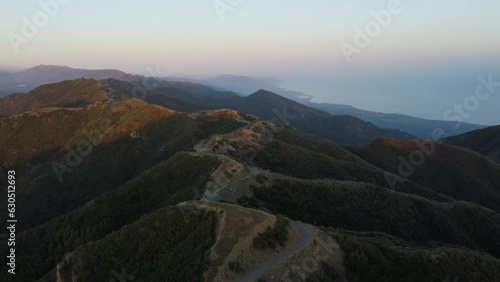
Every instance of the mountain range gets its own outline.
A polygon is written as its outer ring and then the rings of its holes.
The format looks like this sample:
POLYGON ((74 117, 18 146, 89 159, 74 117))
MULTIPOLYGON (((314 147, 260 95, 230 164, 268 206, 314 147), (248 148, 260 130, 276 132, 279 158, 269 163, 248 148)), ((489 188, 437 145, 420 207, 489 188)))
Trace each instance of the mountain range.
MULTIPOLYGON (((377 137, 388 136, 398 138, 412 138, 412 135, 396 130, 381 129, 371 124, 350 116, 333 116, 325 112, 303 105, 270 92, 263 90, 258 91, 250 96, 242 97, 230 92, 220 92, 201 85, 175 82, 163 82, 154 89, 150 90, 144 89, 143 100, 149 103, 160 105, 175 110, 189 112, 204 110, 227 108, 251 114, 263 119, 289 124, 306 133, 315 134, 343 144, 361 145, 377 137)), ((125 81, 114 79, 109 79, 102 81, 80 79, 53 84, 43 85, 26 94, 16 94, 7 96, 0 100, 0 116, 7 116, 19 113, 28 109, 35 109, 43 107, 81 105, 99 100, 107 99, 106 93, 110 93, 113 99, 131 98, 136 96, 134 90, 140 87, 142 79, 125 81), (67 89, 73 89, 69 98, 67 89)))
POLYGON ((0 97, 4 96, 8 94, 26 92, 44 84, 59 82, 65 80, 70 80, 80 78, 85 78, 104 79, 112 77, 117 78, 126 79, 134 76, 121 71, 112 69, 106 70, 98 70, 76 69, 65 66, 45 65, 41 65, 17 71, 12 68, 7 68, 7 70, 0 70, 0 97))
MULTIPOLYGON (((435 139, 461 134, 478 129, 485 128, 486 126, 462 122, 457 127, 457 122, 447 121, 430 120, 399 114, 389 114, 366 111, 345 105, 335 104, 315 103, 310 101, 313 97, 307 94, 278 87, 280 79, 271 77, 267 78, 256 78, 244 76, 225 75, 203 78, 162 77, 163 80, 178 89, 185 90, 188 86, 190 93, 219 93, 224 97, 232 91, 240 96, 247 96, 256 92, 261 88, 307 106, 327 112, 332 115, 347 115, 355 117, 383 129, 395 129, 420 138, 435 139), (196 90, 197 86, 201 89, 196 90)), ((16 72, 16 68, 10 67, 0 70, 0 97, 10 94, 29 91, 43 84, 51 83, 80 78, 92 78, 98 80, 111 78, 121 80, 138 82, 145 77, 133 75, 117 70, 95 70, 75 69, 65 66, 41 65, 16 72)))
MULTIPOLYGON (((487 128, 464 135, 437 141, 418 139, 399 130, 387 130, 348 115, 336 116, 264 90, 245 96, 195 83, 155 80, 155 87, 146 87, 142 76, 122 79, 107 77, 100 80, 81 78, 42 85, 26 93, 10 95, 0 100, 0 195, 7 199, 7 171, 16 170, 17 260, 21 265, 13 281, 252 281, 429 281, 499 281, 500 265, 500 209, 500 165, 494 162, 498 147, 498 127, 487 128)), ((0 207, 1 218, 6 218, 7 202, 2 200, 0 207)), ((2 272, 8 271, 6 256, 1 257, 2 272)), ((9 252, 7 244, 1 244, 0 252, 9 252)))
MULTIPOLYGON (((225 75, 220 76, 212 77, 203 79, 197 78, 164 78, 168 80, 176 79, 174 80, 191 81, 196 82, 220 89, 229 89, 245 96, 249 95, 260 89, 264 88, 287 98, 311 107, 325 111, 333 115, 350 115, 371 123, 381 128, 395 128, 421 138, 434 139, 438 139, 436 132, 449 136, 457 135, 485 127, 487 126, 460 122, 431 120, 413 117, 402 114, 390 114, 368 111, 356 108, 348 105, 325 103, 319 103, 311 101, 314 97, 305 93, 279 87, 280 79, 271 77, 263 78, 258 78, 245 76, 225 75)), ((331 96, 334 96, 334 91, 331 96)))

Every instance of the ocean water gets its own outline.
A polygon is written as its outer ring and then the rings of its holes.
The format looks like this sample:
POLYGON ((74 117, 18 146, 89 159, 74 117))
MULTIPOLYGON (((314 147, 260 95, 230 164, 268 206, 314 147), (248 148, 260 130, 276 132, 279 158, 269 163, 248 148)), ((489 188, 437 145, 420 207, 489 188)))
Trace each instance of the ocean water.
POLYGON ((310 101, 319 102, 351 105, 358 108, 373 111, 388 113, 397 113, 436 120, 461 118, 465 122, 489 125, 495 125, 500 124, 500 86, 494 89, 489 98, 482 100, 475 98, 475 90, 481 83, 477 77, 483 76, 486 80, 491 73, 494 81, 500 83, 500 72, 494 73, 486 71, 482 72, 443 73, 421 72, 412 74, 398 73, 378 73, 354 75, 341 75, 337 74, 308 76, 292 76, 285 78, 281 86, 290 89, 300 91, 315 97, 310 101), (463 113, 456 109, 462 107, 463 113))

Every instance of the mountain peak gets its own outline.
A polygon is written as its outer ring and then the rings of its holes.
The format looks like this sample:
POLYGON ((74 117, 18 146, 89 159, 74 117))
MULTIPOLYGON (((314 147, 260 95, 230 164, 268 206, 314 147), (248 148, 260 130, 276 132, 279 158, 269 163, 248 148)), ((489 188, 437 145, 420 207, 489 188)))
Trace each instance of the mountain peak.
POLYGON ((259 90, 249 96, 267 96, 278 97, 285 98, 277 94, 267 90, 263 89, 259 89, 259 90))
POLYGON ((40 85, 59 82, 66 80, 71 80, 79 78, 92 78, 98 80, 110 78, 125 78, 130 75, 119 70, 107 69, 96 70, 76 69, 67 66, 47 65, 39 65, 21 71, 15 74, 15 83, 28 85, 32 89, 40 85))

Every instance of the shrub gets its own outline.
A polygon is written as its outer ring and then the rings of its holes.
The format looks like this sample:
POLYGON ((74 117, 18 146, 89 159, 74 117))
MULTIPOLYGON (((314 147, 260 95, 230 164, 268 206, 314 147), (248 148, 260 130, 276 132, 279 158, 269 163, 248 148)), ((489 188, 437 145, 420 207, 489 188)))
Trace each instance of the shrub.
POLYGON ((369 265, 369 261, 368 257, 364 252, 357 250, 356 251, 349 253, 348 257, 347 258, 346 265, 349 269, 355 273, 360 275, 364 273, 369 270, 370 266, 369 265))
POLYGON ((276 249, 278 244, 283 247, 289 239, 288 229, 289 225, 289 221, 285 216, 278 215, 275 224, 273 228, 268 227, 264 233, 259 233, 257 237, 253 241, 253 245, 255 248, 260 250, 265 249, 276 249))

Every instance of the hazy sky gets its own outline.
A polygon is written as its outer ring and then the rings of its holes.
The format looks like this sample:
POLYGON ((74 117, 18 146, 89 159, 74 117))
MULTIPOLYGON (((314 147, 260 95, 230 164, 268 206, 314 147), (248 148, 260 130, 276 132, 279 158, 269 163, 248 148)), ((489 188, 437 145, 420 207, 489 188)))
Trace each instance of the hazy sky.
MULTIPOLYGON (((174 75, 190 74, 201 75, 233 74, 283 77, 288 81, 285 86, 303 91, 315 96, 316 101, 350 104, 372 110, 407 113, 430 118, 441 118, 444 111, 473 93, 477 85, 477 76, 492 74, 500 80, 500 0, 471 1, 461 0, 401 0, 398 11, 373 37, 368 45, 358 49, 360 54, 354 54, 349 64, 339 46, 343 42, 354 46, 355 28, 364 29, 374 18, 371 13, 386 9, 391 1, 367 0, 350 1, 320 0, 313 1, 283 0, 200 0, 196 1, 140 0, 61 0, 57 10, 35 34, 32 39, 23 35, 24 17, 31 22, 44 22, 43 13, 40 3, 57 3, 57 0, 28 1, 2 0, 0 6, 1 64, 29 67, 40 64, 51 64, 85 68, 118 68, 129 72, 144 73, 146 67, 159 65, 162 69, 174 75), (25 38, 15 53, 11 43, 14 34, 25 38), (227 8, 230 3, 237 3, 223 14, 223 21, 214 7, 227 8)), ((500 89, 469 118, 471 122, 500 123, 500 115, 495 119, 500 103, 500 89)))

